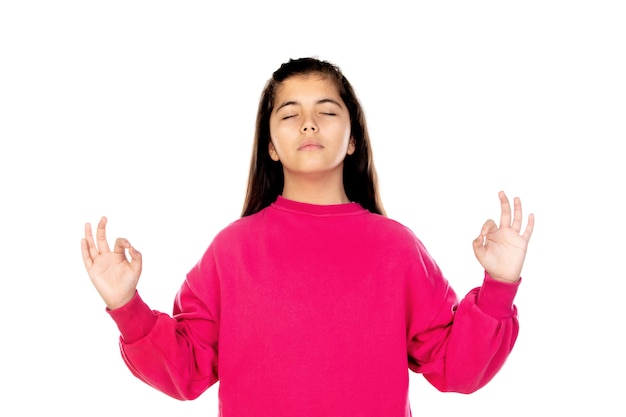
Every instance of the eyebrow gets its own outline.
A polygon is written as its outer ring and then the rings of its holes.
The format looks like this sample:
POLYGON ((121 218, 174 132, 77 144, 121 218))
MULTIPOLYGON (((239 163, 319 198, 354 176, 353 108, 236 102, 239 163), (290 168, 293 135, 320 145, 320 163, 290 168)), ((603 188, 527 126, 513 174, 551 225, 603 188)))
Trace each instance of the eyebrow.
MULTIPOLYGON (((334 104, 338 106, 339 108, 343 108, 339 102, 333 99, 329 98, 323 98, 325 99, 321 99, 316 102, 316 105, 328 103, 334 104)), ((293 105, 297 105, 300 104, 296 101, 287 101, 282 104, 275 109, 276 113, 277 112, 281 109, 287 106, 293 105)))

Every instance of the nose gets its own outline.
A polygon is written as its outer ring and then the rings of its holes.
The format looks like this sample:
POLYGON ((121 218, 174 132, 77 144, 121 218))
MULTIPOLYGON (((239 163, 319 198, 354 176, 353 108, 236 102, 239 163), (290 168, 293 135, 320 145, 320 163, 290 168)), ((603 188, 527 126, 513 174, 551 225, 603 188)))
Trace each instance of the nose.
POLYGON ((314 116, 308 115, 303 121, 301 128, 301 133, 306 133, 317 132, 318 128, 313 117, 314 116))

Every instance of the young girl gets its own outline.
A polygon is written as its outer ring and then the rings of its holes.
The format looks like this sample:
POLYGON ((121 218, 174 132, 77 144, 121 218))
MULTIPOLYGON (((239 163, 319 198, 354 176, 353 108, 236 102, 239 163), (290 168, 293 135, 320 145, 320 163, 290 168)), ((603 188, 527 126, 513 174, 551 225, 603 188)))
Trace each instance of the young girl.
POLYGON ((365 116, 351 85, 336 66, 318 59, 304 58, 284 63, 266 84, 259 105, 249 183, 242 216, 217 234, 198 263, 190 270, 176 297, 172 316, 149 309, 136 290, 142 267, 142 256, 126 239, 118 238, 111 252, 106 237, 106 217, 100 219, 94 240, 90 224, 86 224, 81 252, 87 272, 121 333, 120 344, 123 359, 136 378, 179 400, 195 399, 219 379, 220 416, 340 416, 405 417, 411 415, 408 396, 409 369, 422 374, 437 390, 472 393, 490 381, 504 363, 518 335, 517 311, 513 303, 535 218, 531 214, 522 234, 522 202, 515 197, 513 213, 506 195, 500 191, 501 216, 499 226, 489 219, 473 243, 475 254, 485 271, 483 282, 460 301, 419 239, 403 225, 386 217, 380 200, 365 116))

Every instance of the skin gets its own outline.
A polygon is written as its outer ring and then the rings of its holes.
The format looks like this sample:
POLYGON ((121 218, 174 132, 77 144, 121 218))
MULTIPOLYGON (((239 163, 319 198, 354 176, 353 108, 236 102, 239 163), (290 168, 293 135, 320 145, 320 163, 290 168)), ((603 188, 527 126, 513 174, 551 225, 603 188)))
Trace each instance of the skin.
POLYGON ((288 199, 318 204, 337 204, 349 202, 343 186, 343 162, 346 156, 354 152, 355 146, 350 129, 350 115, 334 84, 330 81, 318 74, 291 77, 285 80, 277 90, 274 105, 274 110, 270 117, 270 132, 271 140, 268 151, 272 159, 282 163, 285 181, 282 196, 288 199))
POLYGON ((500 224, 496 224, 494 220, 490 219, 485 222, 478 237, 473 242, 473 247, 476 258, 489 275, 495 279, 507 282, 516 282, 520 277, 528 246, 534 227, 534 215, 530 213, 524 233, 520 234, 523 220, 521 200, 517 197, 514 198, 513 213, 511 213, 511 208, 508 198, 504 192, 500 191, 498 195, 500 200, 501 209, 500 224))
POLYGON ((142 254, 134 248, 126 238, 117 238, 112 252, 109 248, 106 235, 107 217, 102 217, 98 224, 95 242, 90 223, 85 224, 85 236, 81 241, 81 248, 83 261, 92 282, 108 308, 112 310, 121 307, 133 298, 142 269, 142 254), (128 252, 130 260, 126 257, 128 252))
MULTIPOLYGON (((277 92, 274 111, 270 118, 271 142, 268 149, 271 159, 282 162, 285 178, 283 196, 288 199, 315 204, 336 204, 349 202, 343 187, 343 159, 355 151, 355 145, 350 133, 350 120, 348 111, 333 84, 318 75, 309 75, 287 78, 277 92)), ((142 255, 124 238, 117 238, 111 251, 106 236, 107 217, 102 217, 97 226, 95 240, 90 223, 85 223, 85 235, 81 242, 82 259, 91 281, 109 309, 119 308, 131 300, 135 294, 142 268, 142 255)), ((485 221, 477 238, 473 240, 473 247, 476 258, 489 275, 498 281, 513 282, 519 280, 527 249, 534 227, 534 215, 530 213, 525 230, 521 232, 523 219, 521 201, 517 196, 513 200, 513 211, 505 192, 499 191, 501 210, 499 225, 492 219, 485 221)))

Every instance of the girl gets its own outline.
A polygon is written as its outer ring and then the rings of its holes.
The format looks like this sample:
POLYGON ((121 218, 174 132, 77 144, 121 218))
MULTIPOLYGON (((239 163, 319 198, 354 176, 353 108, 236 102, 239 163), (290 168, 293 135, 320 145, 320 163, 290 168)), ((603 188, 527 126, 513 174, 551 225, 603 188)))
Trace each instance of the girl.
POLYGON ((316 59, 304 58, 284 63, 266 84, 259 104, 249 182, 242 217, 219 232, 197 264, 191 269, 176 296, 172 316, 149 309, 136 290, 142 267, 142 256, 126 239, 118 238, 111 252, 106 237, 106 217, 100 219, 95 238, 87 222, 81 251, 87 272, 121 333, 120 346, 123 359, 136 378, 179 400, 194 399, 219 380, 220 416, 365 416, 406 417, 411 415, 408 396, 408 369, 422 374, 436 389, 471 394, 489 382, 504 363, 518 335, 517 311, 513 303, 534 222, 532 213, 522 234, 522 202, 515 197, 513 214, 506 194, 500 192, 501 215, 499 226, 489 219, 472 245, 485 274, 481 285, 459 300, 419 239, 403 225, 386 217, 378 194, 377 180, 364 113, 351 85, 336 65, 316 59))

